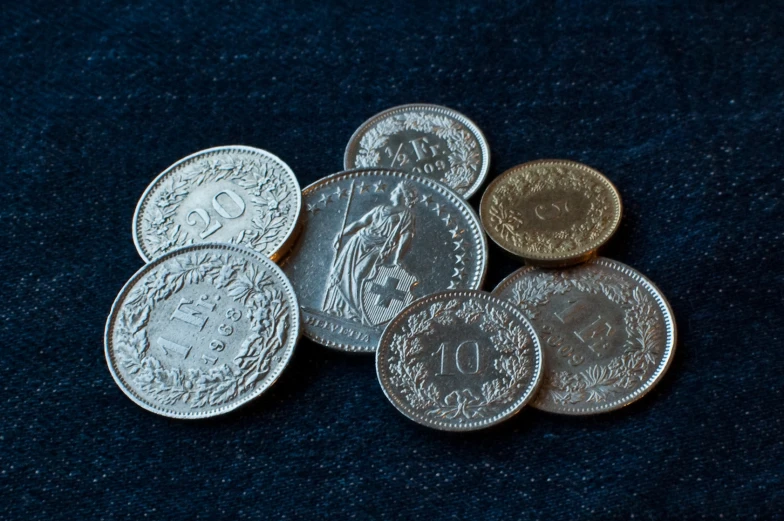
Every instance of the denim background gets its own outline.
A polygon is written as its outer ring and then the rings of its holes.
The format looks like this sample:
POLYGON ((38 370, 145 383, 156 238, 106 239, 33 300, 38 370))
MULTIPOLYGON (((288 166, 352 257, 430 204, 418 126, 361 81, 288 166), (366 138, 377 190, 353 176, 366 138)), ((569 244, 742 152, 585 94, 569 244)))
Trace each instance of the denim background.
MULTIPOLYGON (((781 3, 731 2, 498 3, 490 7, 454 2, 425 6, 369 0, 356 4, 141 1, 128 5, 109 2, 4 2, 0 8, 1 258, 0 336, 0 519, 424 519, 544 519, 781 518, 784 505, 782 274, 783 20, 781 3), (675 308, 680 340, 674 363, 663 382, 643 400, 619 412, 592 417, 568 418, 528 410, 495 429, 463 436, 431 431, 404 419, 385 399, 375 379, 372 356, 345 356, 302 340, 290 366, 269 393, 240 411, 210 421, 184 422, 157 417, 132 404, 115 385, 103 360, 103 326, 116 292, 142 264, 130 238, 131 220, 137 200, 153 177, 182 156, 215 145, 242 144, 268 149, 288 162, 304 185, 341 168, 345 143, 358 125, 381 109, 408 102, 437 102, 463 111, 485 131, 492 148, 491 178, 513 165, 538 158, 570 158, 597 167, 619 187, 625 206, 623 225, 604 253, 638 269, 657 283, 675 308)), ((516 267, 493 247, 487 289, 516 267)))

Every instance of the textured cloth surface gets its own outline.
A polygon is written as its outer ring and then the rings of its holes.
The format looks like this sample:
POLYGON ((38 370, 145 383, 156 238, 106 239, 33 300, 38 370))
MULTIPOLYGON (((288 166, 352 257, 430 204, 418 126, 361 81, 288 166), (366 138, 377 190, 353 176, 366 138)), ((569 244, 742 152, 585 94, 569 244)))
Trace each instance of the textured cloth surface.
MULTIPOLYGON (((489 7, 453 2, 414 7, 405 2, 313 3, 140 1, 129 5, 107 2, 5 2, 2 9, 0 93, 3 160, 0 167, 1 323, 0 519, 392 519, 550 519, 777 518, 784 508, 782 399, 782 223, 783 22, 780 4, 756 2, 499 3, 489 7), (216 145, 243 144, 268 149, 288 162, 304 185, 341 168, 345 143, 358 125, 381 109, 408 102, 440 103, 464 112, 485 131, 492 149, 491 178, 513 165, 538 158, 570 158, 603 171, 619 187, 625 206, 622 227, 603 253, 647 274, 671 300, 679 328, 679 344, 671 370, 654 392, 619 413, 575 419, 526 410, 496 429, 454 436, 419 427, 396 412, 377 386, 372 357, 339 354, 303 340, 286 372, 267 394, 243 409, 212 421, 186 422, 160 418, 132 404, 113 383, 103 357, 103 327, 112 302, 122 285, 142 264, 130 238, 131 218, 138 198, 152 178, 182 156, 216 145)), ((517 267, 493 247, 486 289, 517 267)))

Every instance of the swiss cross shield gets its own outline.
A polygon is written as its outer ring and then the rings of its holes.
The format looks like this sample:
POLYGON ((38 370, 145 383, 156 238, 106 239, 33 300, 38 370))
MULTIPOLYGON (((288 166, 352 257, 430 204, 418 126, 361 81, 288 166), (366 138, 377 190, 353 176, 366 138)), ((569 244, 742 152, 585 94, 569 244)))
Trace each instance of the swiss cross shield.
POLYGON ((415 277, 398 264, 391 266, 381 266, 372 279, 365 281, 362 288, 363 292, 362 298, 363 312, 367 321, 372 325, 378 325, 389 321, 414 299, 411 289, 417 281, 415 277))

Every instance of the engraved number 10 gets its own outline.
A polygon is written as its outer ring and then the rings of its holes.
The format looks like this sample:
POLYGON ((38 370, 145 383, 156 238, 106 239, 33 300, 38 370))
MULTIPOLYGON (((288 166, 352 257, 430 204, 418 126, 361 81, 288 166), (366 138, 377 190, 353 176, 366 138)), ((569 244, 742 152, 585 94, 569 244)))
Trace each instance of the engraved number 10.
MULTIPOLYGON (((245 203, 241 197, 235 192, 229 189, 224 189, 216 194, 212 200, 212 204, 213 208, 218 215, 226 219, 234 219, 239 217, 243 214, 246 207, 245 203), (225 195, 233 202, 235 207, 233 213, 230 213, 219 199, 220 195, 225 195)), ((211 235, 221 228, 222 224, 217 220, 211 225, 211 217, 207 210, 200 208, 196 208, 187 214, 186 219, 187 224, 194 226, 198 223, 193 216, 194 214, 200 218, 204 225, 204 229, 199 235, 203 239, 211 235)))
POLYGON ((436 376, 448 376, 456 374, 452 370, 454 367, 460 374, 469 375, 477 374, 480 368, 479 349, 478 343, 474 341, 464 341, 455 348, 454 353, 454 357, 448 355, 449 348, 443 342, 439 347, 435 354, 440 353, 440 369, 436 376), (461 352, 467 352, 473 359, 473 363, 465 364, 461 363, 461 352))

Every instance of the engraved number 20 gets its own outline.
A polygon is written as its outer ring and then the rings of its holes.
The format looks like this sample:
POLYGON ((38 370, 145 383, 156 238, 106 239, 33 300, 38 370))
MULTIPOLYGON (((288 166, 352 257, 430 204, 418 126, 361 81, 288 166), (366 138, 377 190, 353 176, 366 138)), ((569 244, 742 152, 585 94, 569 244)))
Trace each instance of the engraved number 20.
MULTIPOLYGON (((216 194, 212 200, 212 207, 217 214, 225 219, 235 219, 239 217, 243 214, 246 207, 245 203, 241 197, 235 192, 229 189, 224 189, 216 194), (233 203, 232 213, 229 211, 219 198, 222 195, 226 195, 233 203)), ((187 224, 193 226, 197 226, 197 221, 194 216, 194 213, 202 221, 204 228, 199 235, 203 239, 211 235, 223 226, 217 218, 213 223, 208 211, 202 208, 196 208, 187 214, 186 219, 187 224)))

